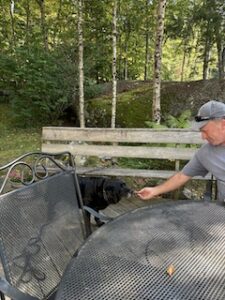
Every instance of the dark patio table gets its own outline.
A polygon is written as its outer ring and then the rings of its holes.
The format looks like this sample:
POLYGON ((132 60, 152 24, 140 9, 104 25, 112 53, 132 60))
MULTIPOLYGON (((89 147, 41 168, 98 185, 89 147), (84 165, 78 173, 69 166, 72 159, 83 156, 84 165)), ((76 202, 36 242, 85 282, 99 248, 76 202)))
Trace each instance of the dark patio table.
POLYGON ((92 234, 81 248, 77 257, 73 258, 63 277, 57 293, 56 300, 71 299, 110 299, 114 300, 132 299, 136 300, 151 299, 208 300, 225 300, 225 208, 210 202, 201 202, 173 201, 172 203, 152 206, 138 209, 117 218, 92 234), (167 271, 173 265, 173 274, 169 275, 167 271))

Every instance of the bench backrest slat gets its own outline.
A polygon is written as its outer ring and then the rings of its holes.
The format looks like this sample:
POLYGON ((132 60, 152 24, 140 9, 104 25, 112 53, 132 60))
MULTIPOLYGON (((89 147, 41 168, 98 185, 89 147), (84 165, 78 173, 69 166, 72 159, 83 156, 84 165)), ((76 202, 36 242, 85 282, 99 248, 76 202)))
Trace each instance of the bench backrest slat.
POLYGON ((121 157, 140 158, 144 158, 176 160, 189 160, 193 155, 196 150, 195 148, 183 148, 161 147, 134 146, 124 146, 102 145, 88 145, 58 144, 44 144, 41 149, 45 152, 53 152, 55 153, 64 151, 68 151, 75 155, 89 156, 106 157, 121 157))
POLYGON ((118 128, 114 129, 108 128, 86 128, 64 127, 43 127, 42 134, 43 144, 46 141, 66 141, 101 142, 110 142, 133 143, 161 143, 194 144, 203 144, 201 137, 200 132, 183 129, 152 129, 142 128, 138 129, 134 128, 118 128))

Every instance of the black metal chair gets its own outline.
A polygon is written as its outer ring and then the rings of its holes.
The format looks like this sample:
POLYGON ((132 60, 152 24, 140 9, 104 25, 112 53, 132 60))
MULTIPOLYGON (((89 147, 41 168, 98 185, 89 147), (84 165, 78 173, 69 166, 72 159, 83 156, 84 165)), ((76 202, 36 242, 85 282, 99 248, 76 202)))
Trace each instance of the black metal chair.
POLYGON ((71 154, 67 152, 55 154, 37 152, 26 154, 0 168, 2 185, 0 189, 0 253, 3 275, 0 268, 0 295, 3 300, 5 295, 15 300, 28 299, 53 299, 55 290, 68 263, 87 235, 85 225, 83 205, 75 169, 74 160, 71 154))

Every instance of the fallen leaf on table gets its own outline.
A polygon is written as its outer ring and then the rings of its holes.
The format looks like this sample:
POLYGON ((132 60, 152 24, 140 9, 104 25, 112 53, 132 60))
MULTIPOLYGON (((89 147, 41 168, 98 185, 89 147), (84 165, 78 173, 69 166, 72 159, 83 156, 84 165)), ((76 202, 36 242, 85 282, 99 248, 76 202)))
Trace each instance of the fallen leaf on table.
POLYGON ((175 269, 173 265, 172 264, 168 266, 167 271, 166 271, 169 276, 172 276, 175 271, 175 269))

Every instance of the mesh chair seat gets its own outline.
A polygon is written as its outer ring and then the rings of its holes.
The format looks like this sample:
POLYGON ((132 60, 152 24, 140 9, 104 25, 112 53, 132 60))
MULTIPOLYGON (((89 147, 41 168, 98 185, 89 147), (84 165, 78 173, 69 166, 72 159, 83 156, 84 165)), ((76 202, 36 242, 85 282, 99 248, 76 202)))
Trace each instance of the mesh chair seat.
MULTIPOLYGON (((40 178, 31 181, 26 185, 0 195, 0 248, 1 260, 5 276, 9 283, 20 291, 40 299, 46 299, 54 290, 59 283, 62 275, 69 261, 84 240, 85 233, 79 208, 78 199, 79 194, 75 171, 71 166, 63 169, 57 168, 57 172, 46 173, 47 167, 44 166, 45 174, 40 178)), ((12 169, 7 175, 12 174, 12 169)), ((24 180, 24 174, 20 173, 24 180)), ((37 174, 36 170, 33 175, 37 174)))

